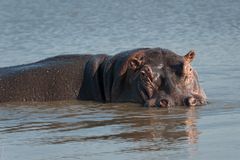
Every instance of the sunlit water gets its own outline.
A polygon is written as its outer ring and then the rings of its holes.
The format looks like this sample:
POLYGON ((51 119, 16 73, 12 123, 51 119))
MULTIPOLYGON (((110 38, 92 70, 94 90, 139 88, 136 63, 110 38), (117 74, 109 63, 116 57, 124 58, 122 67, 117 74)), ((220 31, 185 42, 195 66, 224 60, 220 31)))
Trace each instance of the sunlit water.
POLYGON ((209 104, 205 106, 194 108, 179 107, 168 109, 145 108, 134 104, 103 104, 92 102, 67 101, 61 102, 22 104, 0 104, 0 160, 44 160, 48 159, 55 160, 64 159, 68 160, 83 159, 93 160, 110 159, 118 160, 131 159, 184 159, 238 159, 240 155, 240 72, 240 1, 234 0, 203 0, 199 1, 185 0, 164 1, 160 0, 134 0, 130 1, 96 0, 91 1, 85 0, 41 0, 37 1, 27 0, 0 0, 0 67, 32 62, 48 57, 61 54, 84 53, 96 54, 101 53, 114 54, 124 50, 142 47, 161 47, 170 49, 182 55, 194 48, 198 54, 193 66, 198 70, 201 84, 204 88, 209 99, 209 104))

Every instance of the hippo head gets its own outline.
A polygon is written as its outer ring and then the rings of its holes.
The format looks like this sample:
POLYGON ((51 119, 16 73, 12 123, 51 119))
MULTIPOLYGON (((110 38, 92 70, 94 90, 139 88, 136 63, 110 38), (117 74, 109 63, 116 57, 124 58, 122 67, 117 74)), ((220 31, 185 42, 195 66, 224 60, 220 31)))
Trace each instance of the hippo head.
POLYGON ((146 106, 168 107, 173 106, 193 106, 206 104, 206 96, 203 90, 200 86, 197 73, 192 67, 191 64, 196 55, 194 51, 189 51, 185 56, 180 56, 169 50, 158 48, 152 49, 142 49, 125 52, 112 57, 108 63, 104 68, 105 76, 103 77, 105 83, 112 83, 104 85, 112 87, 105 87, 106 100, 113 102, 133 102, 142 103, 146 106), (111 72, 109 72, 109 68, 111 68, 111 72))

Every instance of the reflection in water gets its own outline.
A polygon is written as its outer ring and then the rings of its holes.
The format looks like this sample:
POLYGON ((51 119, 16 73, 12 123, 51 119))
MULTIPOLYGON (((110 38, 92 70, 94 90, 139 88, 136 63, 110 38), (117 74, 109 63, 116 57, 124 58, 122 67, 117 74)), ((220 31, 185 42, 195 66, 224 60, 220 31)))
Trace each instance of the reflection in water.
POLYGON ((187 128, 187 135, 189 139, 189 143, 192 144, 198 143, 197 142, 197 140, 199 132, 198 132, 196 124, 197 123, 196 120, 196 115, 195 108, 192 107, 188 110, 187 115, 187 120, 185 121, 187 128))
POLYGON ((75 143, 89 143, 99 141, 104 141, 104 143, 110 143, 114 142, 129 143, 136 142, 139 144, 132 146, 130 145, 117 152, 151 151, 155 151, 173 149, 179 149, 178 146, 185 144, 193 144, 197 143, 198 135, 198 131, 196 125, 196 114, 195 108, 175 108, 167 109, 145 108, 131 104, 100 104, 85 102, 80 103, 78 102, 56 102, 51 104, 31 104, 14 107, 15 106, 2 106, 0 116, 0 133, 4 135, 10 135, 20 140, 13 143, 19 144, 26 143, 34 146, 43 145, 49 145, 75 143), (32 135, 29 137, 22 137, 19 139, 18 135, 32 135))

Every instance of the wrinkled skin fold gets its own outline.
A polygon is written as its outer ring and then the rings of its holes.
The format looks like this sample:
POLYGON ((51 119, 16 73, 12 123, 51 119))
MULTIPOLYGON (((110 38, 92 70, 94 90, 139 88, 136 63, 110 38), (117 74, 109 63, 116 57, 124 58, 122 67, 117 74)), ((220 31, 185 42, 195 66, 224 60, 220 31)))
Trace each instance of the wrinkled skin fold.
POLYGON ((203 105, 207 103, 206 96, 199 83, 197 72, 192 68, 191 63, 194 59, 196 55, 194 51, 189 51, 186 55, 182 56, 178 55, 170 50, 158 48, 142 48, 128 51, 111 56, 103 54, 99 55, 66 55, 53 57, 34 63, 23 65, 10 67, 0 68, 0 102, 35 101, 47 101, 72 99, 87 100, 94 100, 102 102, 129 102, 140 103, 145 106, 152 107, 190 106, 203 105))

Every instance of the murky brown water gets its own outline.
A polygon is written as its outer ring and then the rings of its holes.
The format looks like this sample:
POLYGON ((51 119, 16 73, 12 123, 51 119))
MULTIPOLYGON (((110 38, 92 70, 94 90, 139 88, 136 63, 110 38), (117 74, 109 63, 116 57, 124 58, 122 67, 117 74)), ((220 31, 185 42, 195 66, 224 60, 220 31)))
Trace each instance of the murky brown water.
POLYGON ((195 49, 198 57, 192 65, 198 70, 201 84, 205 90, 209 99, 209 104, 205 106, 194 108, 179 107, 168 109, 145 108, 134 104, 104 104, 92 102, 67 101, 61 102, 24 104, 0 104, 0 160, 74 160, 78 159, 97 160, 112 159, 116 160, 133 159, 146 160, 159 159, 163 160, 178 159, 213 159, 224 160, 239 159, 240 155, 240 72, 240 8, 240 0, 203 0, 199 1, 185 0, 164 1, 160 0, 133 0, 129 1, 97 0, 90 1, 86 0, 73 0, 69 1, 57 0, 41 0, 37 1, 27 0, 18 1, 14 0, 0 1, 0 66, 8 66, 36 61, 43 58, 61 54, 84 53, 106 53, 113 54, 128 49, 140 47, 164 47, 183 55, 191 49, 195 49))

